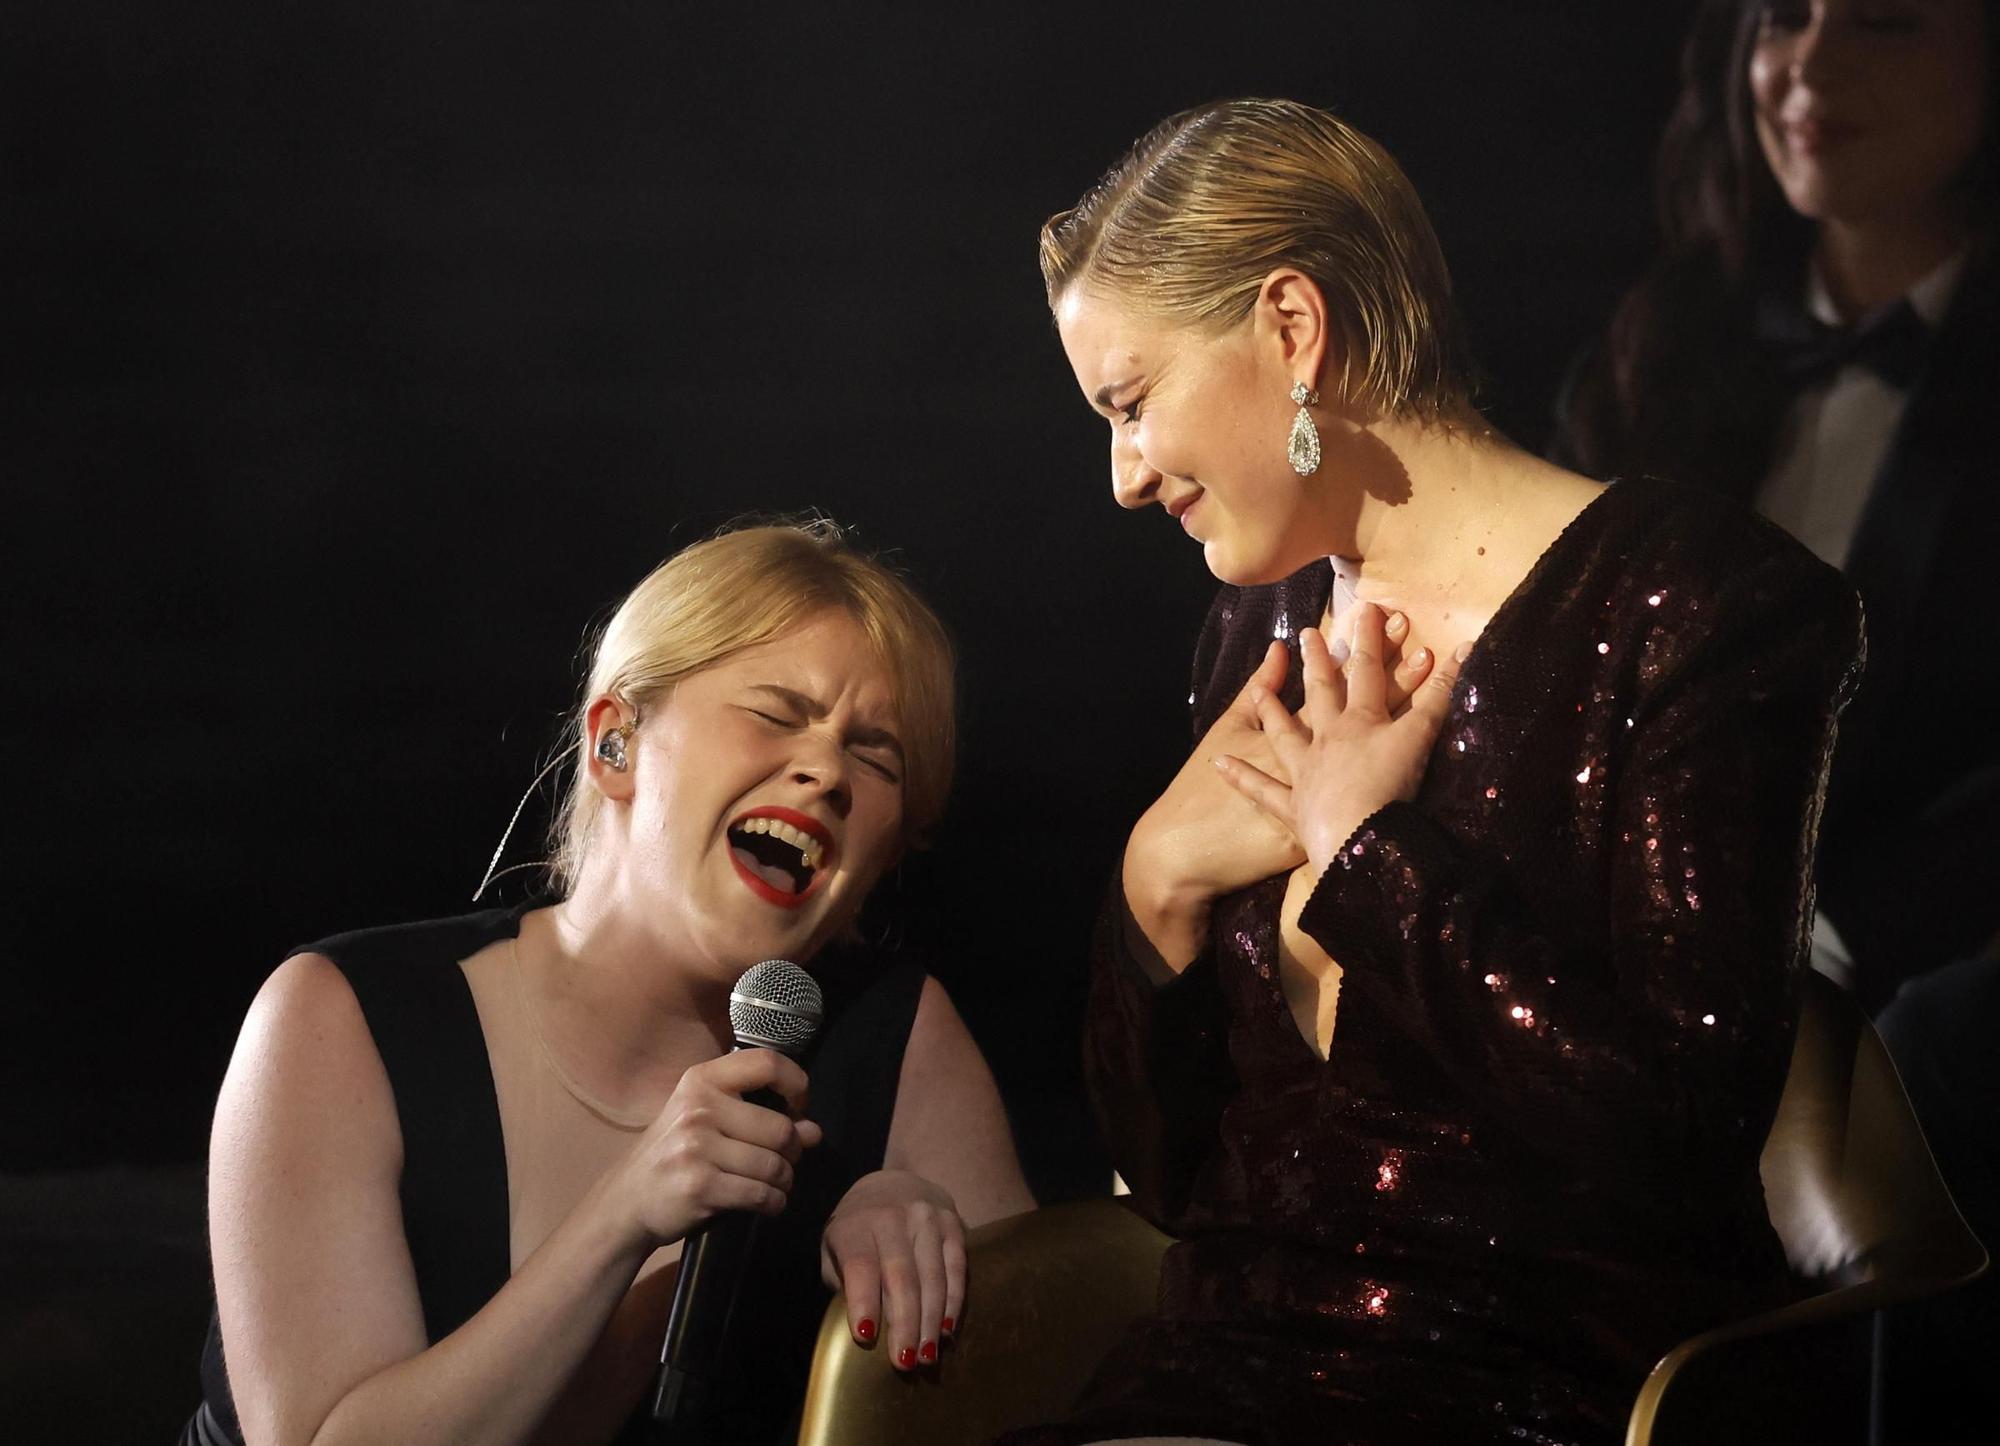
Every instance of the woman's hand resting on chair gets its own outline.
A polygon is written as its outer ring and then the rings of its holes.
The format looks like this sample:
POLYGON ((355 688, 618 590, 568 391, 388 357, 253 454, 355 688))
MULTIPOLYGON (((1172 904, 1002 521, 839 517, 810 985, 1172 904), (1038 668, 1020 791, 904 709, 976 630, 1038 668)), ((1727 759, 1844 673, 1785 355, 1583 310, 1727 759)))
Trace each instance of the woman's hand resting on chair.
POLYGON ((848 1191, 834 1211, 822 1236, 822 1272, 828 1287, 845 1292, 850 1332, 864 1347, 882 1340, 888 1358, 900 1371, 936 1362, 941 1342, 950 1338, 963 1305, 966 1274, 965 1227, 950 1193, 913 1172, 890 1169, 864 1176, 848 1191))

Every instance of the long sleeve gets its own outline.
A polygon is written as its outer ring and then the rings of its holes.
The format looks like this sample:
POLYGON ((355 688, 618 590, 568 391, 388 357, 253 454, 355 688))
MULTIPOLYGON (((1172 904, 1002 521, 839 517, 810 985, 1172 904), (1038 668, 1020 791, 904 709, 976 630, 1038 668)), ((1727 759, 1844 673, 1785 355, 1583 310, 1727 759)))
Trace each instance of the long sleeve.
POLYGON ((1785 1070, 1811 907, 1811 858, 1828 757, 1859 645, 1858 608, 1833 575, 1779 554, 1724 587, 1701 611, 1706 629, 1639 695, 1622 748, 1579 761, 1569 836, 1517 848, 1510 861, 1480 854, 1414 804, 1392 803, 1366 821, 1308 900, 1300 925, 1345 967, 1343 1012, 1370 1014, 1430 1054, 1501 1131, 1564 1174, 1660 1208, 1697 1210, 1753 1173, 1785 1070), (1581 927, 1530 904, 1535 847, 1596 850, 1602 898, 1575 900, 1578 919, 1608 908, 1609 927, 1581 927))
MULTIPOLYGON (((1184 1209, 1202 1163, 1214 1143, 1223 1107, 1236 1089, 1228 1048, 1228 1013, 1212 948, 1172 979, 1161 982, 1148 973, 1129 944, 1130 918, 1119 879, 1114 876, 1094 931, 1084 1064, 1086 1084, 1112 1160, 1140 1207, 1156 1222, 1173 1221, 1184 1209)), ((1243 590, 1225 585, 1217 594, 1195 649, 1190 697, 1192 736, 1198 740, 1253 667, 1270 633, 1260 628, 1246 638, 1233 625, 1243 590)))
POLYGON ((1095 929, 1085 1060, 1085 1080, 1114 1163, 1144 1212, 1158 1223, 1175 1219, 1186 1206, 1189 1189, 1215 1136, 1223 1106, 1234 1090, 1228 1055, 1226 1011, 1212 954, 1205 953, 1179 975, 1160 983, 1148 976, 1127 941, 1127 914, 1121 890, 1115 880, 1095 929))

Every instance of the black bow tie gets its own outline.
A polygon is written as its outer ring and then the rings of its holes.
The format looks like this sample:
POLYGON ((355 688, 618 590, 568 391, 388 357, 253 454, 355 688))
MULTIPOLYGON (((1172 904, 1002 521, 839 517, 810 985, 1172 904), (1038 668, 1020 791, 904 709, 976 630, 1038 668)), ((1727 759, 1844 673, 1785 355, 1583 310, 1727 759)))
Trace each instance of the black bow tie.
POLYGON ((1794 386, 1805 387, 1823 382, 1848 365, 1863 365, 1897 388, 1908 389, 1921 371, 1931 331, 1906 298, 1873 310, 1851 327, 1830 326, 1793 305, 1767 296, 1759 300, 1752 328, 1757 342, 1777 360, 1781 372, 1794 386))

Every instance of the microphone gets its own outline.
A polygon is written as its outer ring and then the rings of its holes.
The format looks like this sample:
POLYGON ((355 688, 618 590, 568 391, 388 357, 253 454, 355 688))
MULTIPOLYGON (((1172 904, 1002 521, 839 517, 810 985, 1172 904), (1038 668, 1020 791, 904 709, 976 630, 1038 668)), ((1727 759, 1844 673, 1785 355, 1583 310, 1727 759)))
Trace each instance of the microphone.
MULTIPOLYGON (((655 1422, 691 1422, 699 1419, 760 1217, 745 1211, 722 1212, 684 1239, 651 1411, 655 1422)), ((823 1001, 817 982, 790 960, 772 959, 757 963, 739 977, 729 998, 734 1049, 772 1048, 795 1060, 809 1046, 823 1019, 823 1001)), ((771 1089, 758 1089, 743 1096, 749 1102, 785 1113, 785 1102, 771 1089)))

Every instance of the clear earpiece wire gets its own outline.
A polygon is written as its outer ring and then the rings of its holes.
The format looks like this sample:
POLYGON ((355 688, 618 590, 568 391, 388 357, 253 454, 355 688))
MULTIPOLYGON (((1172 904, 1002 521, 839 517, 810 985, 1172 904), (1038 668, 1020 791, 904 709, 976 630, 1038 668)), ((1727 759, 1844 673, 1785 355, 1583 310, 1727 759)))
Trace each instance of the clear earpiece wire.
POLYGON ((484 875, 471 898, 478 903, 489 886, 499 878, 522 870, 545 867, 547 860, 537 860, 511 866, 503 870, 496 869, 512 834, 528 802, 546 778, 578 750, 580 744, 572 743, 548 762, 538 773, 520 798, 492 855, 484 875))

